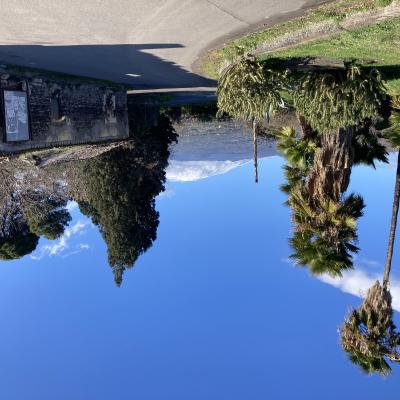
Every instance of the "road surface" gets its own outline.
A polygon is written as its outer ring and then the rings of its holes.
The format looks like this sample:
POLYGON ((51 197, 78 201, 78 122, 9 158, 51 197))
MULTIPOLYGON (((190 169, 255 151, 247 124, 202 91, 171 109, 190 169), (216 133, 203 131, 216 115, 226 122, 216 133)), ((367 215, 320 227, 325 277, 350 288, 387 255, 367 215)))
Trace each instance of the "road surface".
POLYGON ((0 0, 0 62, 35 67, 129 84, 137 89, 213 87, 216 83, 193 72, 193 67, 202 51, 212 44, 265 23, 270 23, 280 17, 302 12, 305 8, 322 1, 285 0, 67 0, 0 0))

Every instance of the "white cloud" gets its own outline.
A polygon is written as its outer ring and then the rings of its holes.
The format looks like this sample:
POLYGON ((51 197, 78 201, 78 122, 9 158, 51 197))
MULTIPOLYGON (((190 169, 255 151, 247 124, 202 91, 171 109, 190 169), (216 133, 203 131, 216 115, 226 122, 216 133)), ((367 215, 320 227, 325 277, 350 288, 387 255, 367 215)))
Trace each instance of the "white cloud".
POLYGON ((48 253, 49 256, 57 255, 58 254, 65 250, 67 247, 68 249, 68 244, 66 238, 67 237, 62 236, 55 244, 47 245, 42 247, 42 248, 44 251, 44 253, 48 253))
POLYGON ((171 160, 167 169, 166 172, 167 179, 173 181, 178 181, 182 182, 195 181, 217 175, 224 174, 234 169, 250 162, 250 160, 230 161, 183 161, 171 160))
POLYGON ((63 236, 67 237, 65 238, 69 238, 74 235, 75 235, 81 231, 87 226, 91 224, 90 223, 89 221, 78 221, 76 224, 71 227, 66 228, 64 233, 63 236))
MULTIPOLYGON (((67 227, 64 232, 64 233, 56 242, 48 244, 42 246, 30 256, 31 259, 36 260, 40 260, 46 257, 50 257, 58 255, 61 255, 64 251, 70 247, 70 240, 72 237, 83 233, 84 229, 91 223, 88 221, 79 221, 71 227, 67 227)), ((88 244, 80 243, 78 246, 79 251, 81 251, 89 248, 88 244)), ((69 255, 74 254, 78 251, 74 251, 73 253, 67 254, 69 255)))
MULTIPOLYGON (((333 278, 328 275, 322 275, 318 277, 321 281, 337 288, 344 292, 357 296, 357 297, 364 298, 368 290, 377 280, 381 280, 383 274, 369 274, 361 269, 355 269, 353 270, 345 271, 342 277, 333 278)), ((400 280, 393 278, 390 282, 390 289, 393 300, 393 308, 398 311, 400 311, 400 280)))
POLYGON ((74 201, 69 201, 67 204, 66 209, 69 211, 67 212, 71 212, 79 207, 78 203, 74 201))

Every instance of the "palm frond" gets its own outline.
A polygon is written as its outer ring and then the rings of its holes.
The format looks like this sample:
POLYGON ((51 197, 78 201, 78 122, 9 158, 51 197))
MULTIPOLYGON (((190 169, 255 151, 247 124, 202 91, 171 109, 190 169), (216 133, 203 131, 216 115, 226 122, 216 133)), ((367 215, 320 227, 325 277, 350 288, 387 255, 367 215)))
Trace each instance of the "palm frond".
POLYGON ((268 117, 284 104, 280 91, 284 86, 286 74, 264 68, 263 65, 253 58, 241 58, 240 60, 230 65, 223 73, 218 83, 218 115, 226 114, 249 121, 254 120, 262 120, 268 117))
POLYGON ((340 128, 358 125, 366 119, 377 115, 383 99, 385 96, 385 88, 380 74, 376 69, 366 73, 353 66, 348 71, 346 77, 339 72, 335 73, 320 73, 314 72, 307 75, 303 78, 294 94, 294 104, 299 114, 303 115, 310 124, 313 129, 321 133, 327 133, 340 128))

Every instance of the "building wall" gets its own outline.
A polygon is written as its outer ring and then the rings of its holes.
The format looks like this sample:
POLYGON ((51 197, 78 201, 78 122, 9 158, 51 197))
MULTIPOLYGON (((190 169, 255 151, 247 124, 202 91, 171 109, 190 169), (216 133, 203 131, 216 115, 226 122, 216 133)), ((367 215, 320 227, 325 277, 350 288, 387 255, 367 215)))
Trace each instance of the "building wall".
MULTIPOLYGON (((31 140, 22 142, 10 142, 0 141, 0 151, 9 152, 21 151, 34 148, 41 148, 65 145, 99 142, 129 138, 129 132, 126 91, 94 84, 48 77, 36 74, 16 74, 11 72, 1 74, 0 89, 21 89, 27 91, 29 105, 31 140)), ((0 137, 5 138, 4 131, 4 123, 0 122, 0 137)), ((4 105, 1 103, 1 113, 4 113, 4 105)))

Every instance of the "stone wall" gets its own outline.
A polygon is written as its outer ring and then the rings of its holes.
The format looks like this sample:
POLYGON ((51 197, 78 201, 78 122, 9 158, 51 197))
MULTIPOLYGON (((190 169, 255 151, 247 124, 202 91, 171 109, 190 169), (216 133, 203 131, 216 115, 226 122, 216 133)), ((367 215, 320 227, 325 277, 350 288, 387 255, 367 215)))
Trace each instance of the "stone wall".
MULTIPOLYGON (((18 142, 5 142, 4 122, 0 122, 0 134, 3 139, 0 143, 0 151, 7 152, 13 152, 36 148, 41 148, 57 146, 125 139, 129 136, 127 105, 127 96, 125 91, 104 85, 70 78, 54 78, 41 73, 20 73, 0 68, 0 89, 22 89, 28 93, 31 140, 18 142)), ((1 104, 1 112, 4 116, 4 104, 1 104)))

